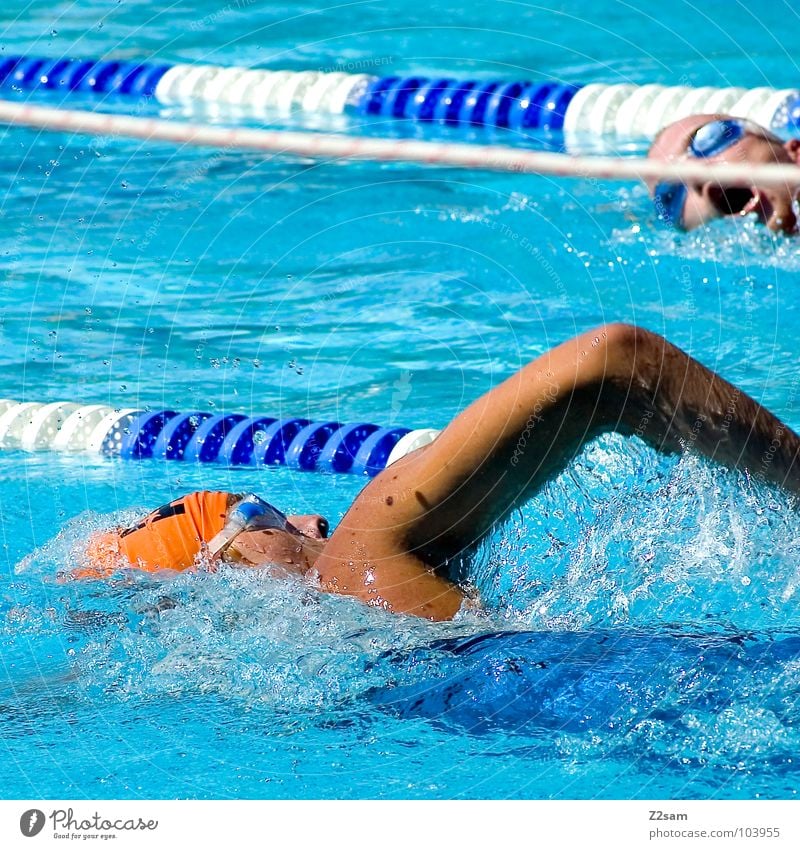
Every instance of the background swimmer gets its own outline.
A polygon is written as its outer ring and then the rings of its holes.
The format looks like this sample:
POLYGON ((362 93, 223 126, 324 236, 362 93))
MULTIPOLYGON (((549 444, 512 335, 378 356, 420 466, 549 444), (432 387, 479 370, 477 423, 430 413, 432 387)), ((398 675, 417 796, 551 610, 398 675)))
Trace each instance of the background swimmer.
MULTIPOLYGON (((711 162, 750 163, 755 164, 800 163, 800 138, 785 142, 756 123, 730 116, 705 114, 690 116, 663 128, 652 144, 648 156, 660 160, 702 159, 711 162)), ((676 227, 689 230, 720 217, 756 213, 760 221, 774 231, 797 234, 798 224, 795 206, 798 188, 787 186, 781 189, 752 187, 724 187, 709 181, 701 184, 648 183, 659 218, 676 227)))

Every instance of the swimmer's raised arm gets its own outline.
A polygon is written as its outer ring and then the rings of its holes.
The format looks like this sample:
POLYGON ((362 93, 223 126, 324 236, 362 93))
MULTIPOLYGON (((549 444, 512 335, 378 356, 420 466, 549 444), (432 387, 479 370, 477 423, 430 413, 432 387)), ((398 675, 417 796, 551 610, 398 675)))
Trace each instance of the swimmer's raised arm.
POLYGON ((800 490, 799 437, 751 398, 656 334, 625 324, 611 324, 572 339, 536 359, 461 412, 431 444, 384 470, 358 497, 320 559, 320 574, 327 586, 397 610, 443 618, 453 614, 462 600, 459 591, 442 576, 440 567, 481 539, 495 523, 565 467, 589 440, 609 430, 638 435, 659 450, 673 452, 688 446, 727 466, 747 469, 755 476, 795 491, 800 490), (350 570, 341 568, 345 557, 350 570))
POLYGON ((552 477, 557 476, 590 439, 609 431, 638 435, 662 453, 691 448, 726 466, 747 469, 755 476, 794 491, 800 490, 800 437, 750 397, 658 335, 630 325, 612 324, 576 337, 544 354, 470 406, 445 429, 419 463, 417 488, 430 505, 442 511, 444 535, 456 531, 459 537, 482 531, 552 477))
POLYGON ((574 338, 539 357, 458 414, 433 443, 388 467, 364 488, 328 541, 326 521, 320 515, 286 516, 259 497, 202 491, 181 497, 128 528, 100 535, 88 548, 88 567, 72 577, 102 577, 125 565, 149 571, 194 569, 198 556, 220 556, 250 566, 277 565, 284 574, 317 575, 321 589, 354 596, 385 609, 437 619, 451 618, 461 607, 464 592, 449 580, 449 563, 466 554, 510 510, 563 470, 589 440, 607 431, 636 434, 661 451, 677 451, 688 446, 728 466, 748 469, 754 476, 800 492, 800 437, 749 397, 656 334, 628 325, 611 324, 574 338))

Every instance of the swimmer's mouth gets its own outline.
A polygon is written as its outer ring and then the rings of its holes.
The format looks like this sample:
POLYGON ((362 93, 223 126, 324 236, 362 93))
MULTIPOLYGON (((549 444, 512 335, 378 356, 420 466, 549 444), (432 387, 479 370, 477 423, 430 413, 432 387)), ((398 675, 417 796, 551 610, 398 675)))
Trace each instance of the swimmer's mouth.
POLYGON ((719 187, 709 193, 709 197, 719 215, 723 216, 740 215, 744 216, 761 208, 762 197, 756 189, 741 187, 733 187, 725 188, 719 187))

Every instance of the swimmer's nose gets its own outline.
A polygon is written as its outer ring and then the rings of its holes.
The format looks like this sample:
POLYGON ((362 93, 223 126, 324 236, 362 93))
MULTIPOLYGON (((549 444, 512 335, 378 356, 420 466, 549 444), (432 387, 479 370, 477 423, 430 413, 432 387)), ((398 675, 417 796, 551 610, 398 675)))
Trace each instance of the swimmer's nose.
POLYGON ((291 524, 307 536, 318 539, 323 539, 327 538, 329 527, 329 523, 323 516, 316 514, 308 514, 310 515, 289 516, 288 519, 291 524))

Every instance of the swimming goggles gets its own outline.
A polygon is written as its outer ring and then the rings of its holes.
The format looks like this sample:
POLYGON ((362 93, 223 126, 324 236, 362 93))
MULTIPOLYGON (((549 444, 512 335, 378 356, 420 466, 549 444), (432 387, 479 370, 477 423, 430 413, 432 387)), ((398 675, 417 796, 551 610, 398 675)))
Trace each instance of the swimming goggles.
MULTIPOLYGON (((692 136, 686 152, 687 156, 698 159, 706 159, 720 154, 734 146, 748 134, 769 138, 761 127, 747 120, 734 118, 712 120, 698 128, 692 136)), ((658 218, 668 224, 679 228, 683 228, 683 213, 688 191, 684 183, 660 183, 655 187, 653 199, 658 218)), ((740 188, 721 189, 719 195, 712 198, 712 202, 719 213, 724 216, 741 213, 753 196, 752 190, 740 188)))
POLYGON ((223 529, 207 543, 208 552, 212 558, 221 554, 231 545, 236 537, 244 531, 267 530, 291 530, 292 528, 285 514, 252 492, 243 496, 230 511, 223 529))

